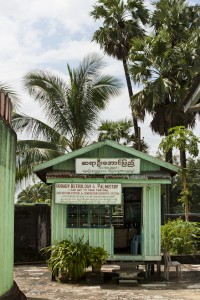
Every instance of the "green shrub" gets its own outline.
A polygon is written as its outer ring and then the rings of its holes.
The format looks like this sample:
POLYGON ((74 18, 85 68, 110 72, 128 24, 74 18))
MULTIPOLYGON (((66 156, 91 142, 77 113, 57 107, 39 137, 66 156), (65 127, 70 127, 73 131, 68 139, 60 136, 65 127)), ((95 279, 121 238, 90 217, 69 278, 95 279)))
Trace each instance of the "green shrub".
POLYGON ((58 241, 53 245, 42 249, 41 252, 47 256, 51 256, 47 260, 48 267, 55 276, 58 272, 61 277, 68 279, 76 280, 80 279, 84 276, 86 268, 90 266, 94 267, 98 266, 99 267, 106 262, 108 255, 107 251, 100 247, 95 247, 89 246, 89 242, 83 243, 83 238, 76 242, 70 239, 66 239, 61 241, 58 241))
POLYGON ((169 220, 166 224, 161 227, 161 247, 162 251, 168 251, 172 254, 196 254, 198 251, 198 244, 200 240, 200 228, 198 223, 192 222, 186 222, 182 220, 179 218, 180 219, 173 220, 169 220))
POLYGON ((82 278, 85 272, 85 268, 89 266, 88 259, 89 246, 88 242, 83 243, 81 238, 77 243, 71 240, 67 239, 66 240, 60 241, 49 247, 44 248, 40 251, 45 254, 50 254, 50 258, 47 259, 47 263, 48 267, 52 272, 55 276, 58 273, 64 276, 69 279, 76 280, 82 278))
POLYGON ((94 247, 90 246, 89 254, 88 256, 91 267, 92 265, 93 271, 96 268, 100 270, 102 265, 105 263, 106 263, 106 259, 108 258, 108 253, 104 248, 100 247, 94 247))

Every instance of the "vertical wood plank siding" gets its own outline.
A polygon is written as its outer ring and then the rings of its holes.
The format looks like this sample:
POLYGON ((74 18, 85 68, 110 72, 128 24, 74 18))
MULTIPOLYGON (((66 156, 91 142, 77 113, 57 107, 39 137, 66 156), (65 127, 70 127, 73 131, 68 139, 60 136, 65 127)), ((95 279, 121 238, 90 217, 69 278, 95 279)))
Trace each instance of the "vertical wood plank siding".
POLYGON ((1 280, 0 289, 0 296, 4 294, 12 288, 13 282, 14 245, 14 198, 15 182, 16 160, 16 135, 15 133, 8 124, 10 112, 3 110, 4 105, 1 100, 1 113, 5 112, 5 117, 8 119, 3 121, 2 114, 0 120, 0 282, 1 280))
POLYGON ((153 259, 152 257, 156 256, 160 256, 160 236, 161 216, 160 193, 160 185, 153 185, 144 187, 143 210, 143 240, 144 238, 143 245, 143 254, 146 259, 153 259))
MULTIPOLYGON (((105 147, 99 148, 87 153, 80 156, 78 157, 81 158, 96 158, 100 157, 107 158, 124 158, 124 156, 127 158, 134 158, 133 155, 126 153, 125 155, 124 152, 113 148, 109 146, 107 146, 105 147)), ((66 161, 61 164, 54 165, 53 168, 55 170, 66 170, 75 171, 75 159, 73 158, 74 159, 68 160, 66 161)), ((156 171, 160 170, 160 167, 157 165, 148 161, 142 160, 141 161, 141 172, 144 171, 156 171)))
MULTIPOLYGON (((53 245, 56 241, 64 240, 63 239, 67 238, 71 238, 76 241, 77 240, 78 242, 79 238, 83 238, 83 242, 89 241, 90 246, 101 246, 105 248, 108 252, 110 255, 110 259, 113 254, 113 248, 114 242, 113 238, 114 234, 114 228, 66 228, 67 216, 67 205, 57 204, 54 203, 54 205, 52 205, 52 236, 51 240, 53 245)), ((53 188, 53 196, 55 192, 53 188)))

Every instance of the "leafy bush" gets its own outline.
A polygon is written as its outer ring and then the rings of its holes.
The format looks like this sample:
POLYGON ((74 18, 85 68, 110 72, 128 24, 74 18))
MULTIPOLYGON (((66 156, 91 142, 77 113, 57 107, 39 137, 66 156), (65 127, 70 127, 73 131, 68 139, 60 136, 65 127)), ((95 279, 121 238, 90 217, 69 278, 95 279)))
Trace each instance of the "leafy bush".
POLYGON ((96 268, 100 270, 102 265, 105 263, 107 258, 108 258, 108 253, 104 248, 100 247, 94 247, 90 246, 89 254, 88 256, 90 264, 94 269, 96 268))
POLYGON ((182 220, 179 218, 180 219, 173 220, 169 220, 166 224, 161 227, 161 247, 162 251, 168 251, 172 254, 194 254, 198 252, 198 244, 200 240, 200 228, 198 223, 192 222, 186 222, 182 220))
POLYGON ((101 265, 105 263, 108 256, 108 252, 101 247, 95 247, 89 246, 89 242, 83 243, 83 238, 77 242, 70 240, 72 239, 67 239, 57 242, 53 245, 42 249, 41 252, 46 255, 51 255, 47 260, 48 267, 55 276, 58 272, 63 278, 75 280, 80 279, 84 276, 86 268, 90 266, 97 266, 101 267, 101 265))
POLYGON ((55 276, 58 273, 63 275, 64 274, 66 278, 76 280, 82 278, 85 272, 85 268, 89 266, 88 259, 89 246, 88 242, 83 243, 81 238, 77 243, 71 240, 67 239, 62 241, 57 242, 53 245, 42 249, 42 253, 46 254, 50 253, 50 257, 47 261, 48 268, 49 268, 55 276))

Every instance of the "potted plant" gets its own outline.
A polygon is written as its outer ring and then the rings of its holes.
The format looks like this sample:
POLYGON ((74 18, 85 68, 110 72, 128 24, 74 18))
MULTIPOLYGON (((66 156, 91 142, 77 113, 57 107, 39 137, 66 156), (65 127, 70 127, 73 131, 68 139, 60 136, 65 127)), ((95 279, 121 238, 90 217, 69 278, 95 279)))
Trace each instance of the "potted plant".
POLYGON ((89 256, 89 260, 90 264, 92 267, 92 271, 95 273, 100 273, 102 265, 106 263, 106 259, 108 258, 108 253, 104 248, 100 247, 91 247, 90 245, 89 256))
POLYGON ((85 275, 85 270, 88 266, 88 258, 89 246, 88 242, 83 243, 81 238, 77 243, 71 240, 67 239, 62 241, 57 241, 54 245, 42 249, 43 253, 51 256, 47 260, 48 267, 52 272, 53 276, 59 276, 60 281, 75 280, 81 279, 85 275))

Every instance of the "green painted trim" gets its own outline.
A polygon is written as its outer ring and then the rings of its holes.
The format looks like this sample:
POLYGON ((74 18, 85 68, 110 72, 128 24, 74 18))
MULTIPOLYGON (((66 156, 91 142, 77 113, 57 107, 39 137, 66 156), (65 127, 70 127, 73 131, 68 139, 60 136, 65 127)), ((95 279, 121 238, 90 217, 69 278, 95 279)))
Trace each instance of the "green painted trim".
POLYGON ((120 255, 116 254, 118 255, 114 255, 111 257, 111 261, 132 261, 145 262, 149 262, 147 261, 156 262, 161 261, 162 257, 160 256, 144 256, 144 257, 140 255, 128 255, 130 254, 124 255, 120 255))
POLYGON ((74 178, 48 178, 46 182, 50 184, 59 183, 83 183, 81 182, 88 183, 112 183, 131 184, 136 184, 139 186, 143 185, 156 184, 171 184, 171 180, 167 179, 134 179, 136 180, 130 179, 112 179, 94 178, 90 179, 74 178))
POLYGON ((104 144, 104 142, 100 142, 93 144, 66 154, 57 158, 55 158, 47 162, 45 162, 34 167, 34 172, 36 172, 47 168, 62 162, 70 159, 81 155, 87 152, 89 152, 99 148, 103 146, 104 144))
POLYGON ((99 148, 107 145, 114 148, 137 157, 155 164, 159 166, 172 171, 176 173, 178 172, 179 168, 169 163, 163 161, 157 158, 151 156, 147 154, 126 146, 122 145, 119 144, 113 141, 107 140, 103 142, 99 142, 74 151, 57 158, 51 160, 47 162, 43 163, 39 165, 34 168, 34 172, 38 173, 37 172, 42 170, 53 166, 67 160, 77 157, 81 155, 99 148))
POLYGON ((122 151, 126 152, 144 160, 146 160, 160 166, 175 172, 178 172, 179 168, 169 163, 163 161, 157 158, 151 156, 147 154, 140 151, 133 149, 135 148, 130 148, 126 146, 118 144, 118 143, 111 141, 106 141, 108 146, 109 144, 110 146, 122 151))

